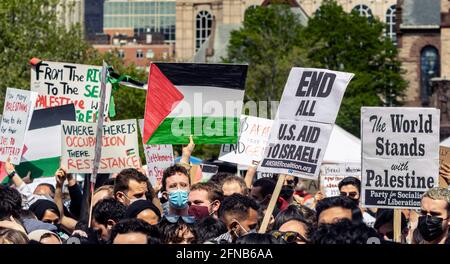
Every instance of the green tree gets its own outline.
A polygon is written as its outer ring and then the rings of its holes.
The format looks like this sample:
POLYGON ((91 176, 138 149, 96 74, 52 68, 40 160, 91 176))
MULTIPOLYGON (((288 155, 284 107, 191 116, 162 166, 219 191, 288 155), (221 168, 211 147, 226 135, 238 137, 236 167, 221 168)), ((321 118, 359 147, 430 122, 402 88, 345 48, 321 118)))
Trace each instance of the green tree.
POLYGON ((100 56, 84 39, 80 25, 74 25, 67 29, 58 18, 57 6, 60 1, 54 0, 7 0, 5 1, 0 1, 0 51, 0 76, 2 76, 2 81, 0 84, 0 109, 3 110, 3 105, 6 87, 11 87, 25 89, 29 89, 30 83, 30 67, 28 61, 33 57, 55 61, 63 61, 89 64, 100 56))
POLYGON ((384 36, 383 30, 385 25, 375 18, 368 18, 361 16, 356 12, 347 13, 334 1, 326 0, 315 14, 309 21, 303 35, 305 47, 308 47, 308 58, 322 68, 355 73, 354 77, 347 89, 336 122, 345 129, 358 136, 360 132, 360 106, 400 106, 406 86, 406 81, 402 78, 401 63, 398 58, 397 49, 390 39, 384 36))
POLYGON ((262 100, 266 101, 279 100, 291 67, 305 65, 305 59, 300 44, 302 41, 301 33, 303 28, 300 19, 291 9, 288 5, 282 4, 273 4, 266 7, 254 7, 250 8, 246 11, 244 21, 242 27, 238 30, 232 31, 228 49, 228 57, 224 62, 244 63, 248 63, 249 65, 246 87, 246 100, 258 101, 262 100))

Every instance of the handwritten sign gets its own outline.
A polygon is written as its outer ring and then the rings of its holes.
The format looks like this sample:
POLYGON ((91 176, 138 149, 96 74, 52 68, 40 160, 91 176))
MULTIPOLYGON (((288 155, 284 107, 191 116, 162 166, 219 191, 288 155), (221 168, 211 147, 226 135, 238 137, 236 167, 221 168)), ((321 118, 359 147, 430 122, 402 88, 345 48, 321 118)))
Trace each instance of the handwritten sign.
POLYGON ((320 179, 320 187, 323 194, 327 197, 339 196, 340 192, 338 186, 339 182, 343 180, 346 177, 352 176, 361 179, 361 165, 358 163, 349 163, 347 164, 322 164, 321 168, 320 179))
MULTIPOLYGON (((442 146, 440 146, 439 153, 439 164, 441 167, 444 163, 445 164, 448 166, 450 165, 450 148, 442 146)), ((443 188, 448 188, 448 184, 446 179, 441 175, 439 177, 439 186, 443 188)))
POLYGON ((1 121, 0 134, 0 161, 7 161, 8 157, 10 157, 10 163, 17 165, 21 162, 22 150, 24 146, 24 142, 25 134, 29 126, 37 94, 29 91, 11 88, 7 88, 5 98, 3 114, 1 121))
MULTIPOLYGON (((38 97, 36 101, 36 108, 39 109, 69 104, 74 103, 76 111, 76 120, 79 122, 96 122, 97 118, 97 113, 99 109, 100 98, 101 72, 102 66, 96 66, 56 62, 44 61, 32 67, 31 74, 31 91, 38 92, 38 97)), ((107 111, 111 93, 111 85, 107 83, 107 88, 105 109, 107 111)))
POLYGON ((268 143, 258 170, 266 172, 286 174, 308 179, 313 179, 317 180, 324 155, 344 92, 353 75, 349 73, 332 71, 322 69, 292 68, 283 93, 275 121, 272 126, 268 143))
POLYGON ((238 143, 230 145, 230 152, 219 157, 219 160, 248 166, 257 164, 261 160, 264 153, 264 150, 267 144, 272 124, 272 120, 250 116, 242 115, 241 118, 240 133, 238 143))
MULTIPOLYGON (((102 147, 101 156, 98 173, 117 173, 126 168, 138 168, 141 166, 140 162, 138 145, 137 124, 135 120, 120 120, 122 121, 105 122, 103 126, 102 147)), ((91 173, 93 169, 93 162, 95 153, 96 131, 96 123, 84 123, 78 122, 62 121, 62 152, 61 163, 67 168, 69 173, 91 173)))
POLYGON ((172 145, 144 145, 144 150, 147 166, 148 177, 155 180, 155 182, 161 183, 162 177, 164 170, 174 164, 174 160, 173 149, 172 145))
POLYGON ((361 111, 363 155, 362 166, 362 204, 367 207, 390 208, 419 208, 422 194, 427 190, 438 185, 439 163, 439 127, 440 113, 438 109, 428 108, 397 108, 363 107, 361 111))

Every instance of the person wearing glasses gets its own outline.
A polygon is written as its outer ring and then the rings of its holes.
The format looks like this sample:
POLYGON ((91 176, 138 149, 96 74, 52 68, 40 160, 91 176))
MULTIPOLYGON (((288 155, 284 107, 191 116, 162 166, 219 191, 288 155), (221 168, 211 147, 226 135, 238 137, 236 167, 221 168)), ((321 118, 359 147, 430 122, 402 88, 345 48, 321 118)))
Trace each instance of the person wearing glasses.
MULTIPOLYGON (((349 198, 359 205, 360 203, 361 182, 358 178, 350 176, 345 178, 339 182, 338 186, 340 193, 341 196, 345 196, 349 198)), ((370 209, 360 208, 363 215, 363 220, 366 225, 370 227, 374 227, 375 222, 376 218, 375 219, 376 212, 369 208, 370 209)))
POLYGON ((195 244, 197 240, 197 236, 195 226, 196 220, 194 216, 180 215, 165 215, 162 219, 158 225, 161 241, 164 244, 195 244))
POLYGON ((279 238, 284 240, 285 242, 289 243, 304 244, 309 243, 309 234, 312 229, 312 224, 307 221, 303 216, 301 211, 299 207, 295 205, 291 205, 283 211, 279 213, 275 219, 272 234, 275 238, 279 238))
POLYGON ((234 243, 237 238, 247 234, 256 232, 256 227, 258 223, 258 217, 257 210, 259 209, 259 205, 252 199, 246 196, 239 194, 232 194, 224 199, 219 210, 219 219, 224 222, 227 227, 228 231, 215 239, 216 243, 234 243))

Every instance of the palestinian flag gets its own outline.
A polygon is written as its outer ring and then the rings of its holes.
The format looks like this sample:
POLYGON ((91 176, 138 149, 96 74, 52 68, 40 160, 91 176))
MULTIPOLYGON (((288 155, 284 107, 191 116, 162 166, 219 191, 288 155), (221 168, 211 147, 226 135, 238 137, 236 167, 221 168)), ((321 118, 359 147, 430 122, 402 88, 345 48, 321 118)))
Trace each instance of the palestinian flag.
POLYGON ((17 173, 23 177, 25 177, 29 171, 32 178, 44 177, 49 176, 53 176, 60 164, 61 148, 61 120, 75 121, 75 108, 73 104, 60 106, 38 110, 34 110, 29 128, 25 137, 25 145, 21 163, 16 168, 17 173))
POLYGON ((148 84, 146 106, 144 130, 144 143, 149 144, 189 144, 189 136, 193 134, 194 144, 228 144, 237 143, 247 70, 247 65, 219 64, 169 63, 154 63, 155 67, 151 67, 148 84), (169 83, 165 82, 166 89, 159 89, 162 81, 167 79, 169 83), (172 85, 181 94, 182 98, 174 91, 172 85), (164 115, 160 113, 165 109, 164 115))

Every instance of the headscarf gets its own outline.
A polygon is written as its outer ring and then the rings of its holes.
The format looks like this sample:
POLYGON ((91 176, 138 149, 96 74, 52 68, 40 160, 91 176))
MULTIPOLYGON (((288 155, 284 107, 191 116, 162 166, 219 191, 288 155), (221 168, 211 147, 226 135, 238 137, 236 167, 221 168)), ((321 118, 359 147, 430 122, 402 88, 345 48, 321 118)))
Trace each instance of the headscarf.
POLYGON ((158 217, 159 219, 161 218, 161 214, 159 210, 151 201, 147 200, 138 200, 134 202, 128 207, 128 208, 126 212, 127 218, 136 218, 138 214, 147 209, 149 209, 153 211, 158 217))
POLYGON ((42 219, 44 216, 46 210, 50 209, 53 210, 60 218, 60 213, 58 208, 56 204, 52 201, 51 201, 44 199, 40 199, 33 203, 29 208, 29 210, 33 212, 39 220, 43 220, 42 219))

